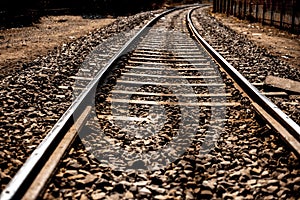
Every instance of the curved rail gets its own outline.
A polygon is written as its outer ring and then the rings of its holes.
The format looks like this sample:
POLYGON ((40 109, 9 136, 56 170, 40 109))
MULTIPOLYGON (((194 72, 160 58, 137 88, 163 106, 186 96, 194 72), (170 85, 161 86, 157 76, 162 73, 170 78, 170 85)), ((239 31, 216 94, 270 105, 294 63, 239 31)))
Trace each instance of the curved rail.
POLYGON ((63 115, 54 126, 37 148, 33 152, 6 187, 2 192, 0 196, 0 200, 17 199, 21 199, 24 194, 34 179, 38 171, 40 171, 42 167, 47 160, 50 156, 50 152, 57 146, 59 142, 65 134, 79 117, 84 110, 87 106, 92 104, 93 99, 89 98, 95 93, 99 80, 109 72, 111 67, 116 61, 120 56, 130 51, 130 49, 135 44, 148 32, 149 28, 153 26, 158 20, 167 14, 174 11, 178 9, 184 8, 189 6, 183 6, 168 10, 162 13, 154 18, 149 22, 130 40, 121 48, 117 54, 113 56, 105 67, 98 72, 94 79, 87 86, 63 115))
MULTIPOLYGON (((43 141, 34 151, 8 185, 2 193, 0 199, 21 199, 35 177, 35 174, 40 171, 44 164, 50 156, 50 152, 57 146, 61 139, 79 117, 86 107, 92 104, 93 100, 91 97, 93 97, 99 82, 103 76, 107 75, 110 70, 112 65, 116 62, 119 57, 130 51, 133 46, 145 35, 146 35, 150 27, 154 25, 160 18, 173 11, 178 9, 187 7, 188 6, 176 8, 166 11, 153 19, 146 25, 129 41, 121 49, 95 77, 88 85, 59 120, 57 123, 47 135, 43 141)), ((292 133, 295 138, 299 140, 300 127, 264 96, 260 94, 258 90, 253 86, 207 43, 203 39, 198 33, 193 24, 191 18, 191 14, 194 9, 192 9, 187 16, 188 28, 189 26, 191 32, 197 39, 228 73, 235 78, 252 99, 255 102, 263 107, 283 126, 292 133)), ((297 153, 300 154, 299 141, 296 145, 292 145, 294 149, 298 147, 297 153)))
POLYGON ((297 124, 265 96, 260 93, 256 87, 255 87, 243 76, 230 64, 216 51, 202 38, 196 29, 191 18, 192 12, 200 7, 197 7, 190 10, 187 16, 188 27, 191 33, 213 57, 226 71, 226 72, 232 76, 249 96, 255 104, 256 109, 262 110, 266 111, 262 115, 269 123, 274 128, 281 134, 281 136, 295 152, 300 157, 300 126, 297 124), (275 125, 276 121, 280 123, 281 127, 275 125))

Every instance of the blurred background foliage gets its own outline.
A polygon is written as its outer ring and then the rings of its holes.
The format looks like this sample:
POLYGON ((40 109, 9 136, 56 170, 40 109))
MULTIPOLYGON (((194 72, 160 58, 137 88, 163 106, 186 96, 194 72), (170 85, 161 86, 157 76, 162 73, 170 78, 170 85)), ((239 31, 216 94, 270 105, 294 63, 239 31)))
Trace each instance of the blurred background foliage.
POLYGON ((143 11, 147 11, 164 7, 170 7, 174 5, 201 2, 201 0, 28 0, 24 1, 16 0, 0 0, 0 28, 4 28, 18 26, 25 26, 34 23, 38 22, 41 16, 52 15, 83 15, 91 17, 95 17, 99 18, 109 16, 107 15, 114 16, 129 15, 137 13, 143 11))

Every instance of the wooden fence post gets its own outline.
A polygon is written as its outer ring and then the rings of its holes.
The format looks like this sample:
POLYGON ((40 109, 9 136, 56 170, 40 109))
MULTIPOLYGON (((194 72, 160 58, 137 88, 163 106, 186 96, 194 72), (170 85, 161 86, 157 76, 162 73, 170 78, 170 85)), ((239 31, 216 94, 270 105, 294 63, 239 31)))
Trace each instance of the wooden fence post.
POLYGON ((250 0, 249 3, 249 11, 248 20, 249 18, 252 22, 253 20, 253 18, 252 11, 253 13, 252 8, 252 0, 250 0))
POLYGON ((266 4, 264 1, 263 6, 263 11, 262 20, 262 24, 266 23, 264 22, 265 20, 266 7, 266 4))
POLYGON ((242 17, 241 12, 242 2, 243 1, 239 0, 239 6, 238 17, 241 18, 242 17))
POLYGON ((231 0, 228 0, 227 7, 227 16, 231 15, 230 14, 230 8, 231 0))
POLYGON ((258 20, 258 15, 259 9, 258 0, 256 0, 256 14, 255 19, 256 17, 256 23, 258 20))
POLYGON ((237 15, 236 14, 237 4, 236 0, 234 0, 234 14, 235 18, 237 15))
POLYGON ((216 0, 213 0, 213 13, 217 12, 216 11, 216 0))
POLYGON ((219 12, 222 13, 223 7, 222 3, 223 5, 223 0, 220 0, 219 3, 219 12))
POLYGON ((292 18, 291 31, 294 32, 295 30, 295 22, 296 12, 296 8, 295 1, 293 1, 293 6, 292 11, 293 9, 292 14, 292 18))
POLYGON ((244 7, 244 11, 243 16, 244 14, 243 19, 246 19, 246 14, 247 10, 246 12, 247 6, 247 2, 248 1, 244 0, 244 4, 243 9, 244 7))
POLYGON ((285 0, 282 0, 281 5, 280 21, 280 28, 283 28, 283 16, 285 12, 285 7, 286 3, 285 5, 285 0))
POLYGON ((275 5, 273 4, 275 4, 274 0, 272 0, 271 3, 271 14, 270 21, 270 25, 273 25, 274 19, 274 9, 275 5))
POLYGON ((222 13, 223 7, 222 3, 223 5, 223 0, 220 0, 219 8, 219 12, 222 13))

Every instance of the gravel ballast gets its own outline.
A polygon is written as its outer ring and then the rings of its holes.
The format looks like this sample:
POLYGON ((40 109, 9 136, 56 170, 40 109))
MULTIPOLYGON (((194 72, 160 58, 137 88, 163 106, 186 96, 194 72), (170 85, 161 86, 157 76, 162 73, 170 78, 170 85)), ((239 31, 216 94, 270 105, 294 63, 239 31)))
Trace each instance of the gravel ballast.
MULTIPOLYGON (((87 65, 85 59, 92 62, 92 59, 102 59, 101 65, 91 71, 94 75, 117 51, 124 44, 150 19, 154 17, 155 12, 145 12, 133 16, 125 17, 119 17, 115 22, 110 25, 90 33, 72 42, 63 44, 61 47, 55 49, 45 56, 38 58, 31 62, 22 64, 24 68, 1 79, 1 88, 0 101, 1 99, 0 118, 1 123, 0 132, 2 136, 0 140, 1 186, 2 191, 30 154, 44 138, 48 132, 59 118, 72 103, 72 87, 76 81, 70 76, 75 76, 83 65, 87 65), (103 48, 106 53, 104 57, 90 53, 102 44, 107 45, 103 48)), ((157 13, 162 11, 155 11, 157 13)))
MULTIPOLYGON (((199 21, 196 26, 201 36, 214 48, 234 67, 252 83, 263 83, 267 75, 270 75, 290 79, 296 81, 300 81, 300 72, 297 68, 289 66, 289 65, 277 56, 273 55, 265 49, 257 45, 242 34, 239 34, 221 23, 210 15, 210 8, 205 8, 196 10, 193 15, 195 21, 199 21)), ((299 97, 292 94, 287 96, 269 97, 273 102, 298 124, 300 124, 300 108, 299 97)), ((263 92, 265 88, 258 88, 263 92)))
MULTIPOLYGON (((224 127, 219 129, 218 124, 210 124, 210 109, 202 108, 200 116, 201 122, 189 148, 178 159, 166 166, 150 171, 121 171, 110 168, 105 159, 100 161, 90 152, 91 148, 87 148, 89 142, 84 138, 76 142, 61 163, 57 172, 43 196, 44 199, 63 199, 67 198, 86 199, 296 199, 300 197, 297 191, 300 187, 299 176, 300 172, 299 162, 295 156, 285 145, 275 132, 270 129, 255 112, 247 98, 243 98, 239 92, 234 89, 232 80, 223 72, 222 76, 226 83, 226 91, 232 92, 232 99, 242 104, 226 108, 226 121, 224 127), (212 151, 205 152, 205 146, 202 142, 207 130, 211 125, 215 125, 217 130, 220 134, 216 141, 212 138, 214 147, 212 151)), ((94 142, 95 147, 102 150, 97 153, 101 154, 104 150, 109 155, 110 149, 105 150, 101 149, 101 143, 106 141, 114 143, 116 147, 133 149, 130 153, 139 152, 151 147, 162 147, 160 140, 141 140, 124 136, 119 130, 108 125, 104 128, 105 135, 103 139, 97 140, 99 126, 99 122, 91 125, 85 131, 85 135, 88 140, 94 142)), ((166 17, 162 20, 172 22, 166 26, 171 29, 184 32, 185 26, 184 21, 186 12, 179 11, 166 17)), ((117 75, 112 75, 104 86, 99 89, 99 101, 104 101, 116 80, 117 75)), ((110 106, 105 102, 99 105, 103 112, 109 113, 110 106)), ((122 73, 122 66, 126 65, 128 56, 122 61, 120 69, 116 69, 115 73, 122 73)), ((131 165, 141 166, 146 165, 143 160, 138 160, 131 165)), ((172 110, 171 116, 181 115, 172 110)), ((145 105, 145 110, 141 111, 149 112, 145 105)), ((197 75, 192 72, 187 75, 197 75)), ((169 137, 164 136, 166 141, 169 137)))

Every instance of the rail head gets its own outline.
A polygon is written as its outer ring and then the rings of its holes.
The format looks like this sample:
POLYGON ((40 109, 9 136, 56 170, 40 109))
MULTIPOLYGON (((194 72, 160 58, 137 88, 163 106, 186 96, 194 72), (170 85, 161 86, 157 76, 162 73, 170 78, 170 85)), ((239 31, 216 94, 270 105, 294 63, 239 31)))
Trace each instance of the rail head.
MULTIPOLYGON (((281 110, 272 102, 265 96, 259 92, 257 88, 255 87, 241 74, 229 63, 215 50, 203 39, 195 27, 192 20, 192 15, 193 11, 201 7, 197 7, 190 10, 186 18, 188 27, 190 32, 211 55, 225 70, 229 75, 233 77, 252 100, 262 108, 273 118, 280 123, 281 126, 289 132, 290 136, 281 135, 285 141, 287 137, 292 137, 296 140, 297 144, 296 146, 291 146, 291 147, 299 157, 300 155, 300 150, 299 146, 300 140, 300 126, 288 116, 281 110)), ((267 121, 269 120, 265 118, 267 121)), ((290 145, 292 144, 287 144, 290 145)))

